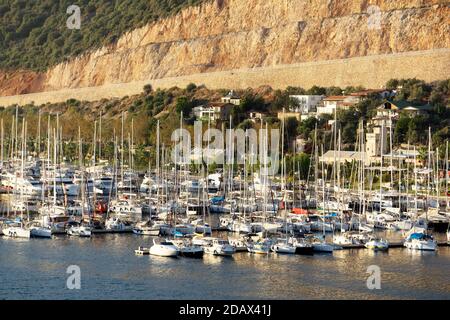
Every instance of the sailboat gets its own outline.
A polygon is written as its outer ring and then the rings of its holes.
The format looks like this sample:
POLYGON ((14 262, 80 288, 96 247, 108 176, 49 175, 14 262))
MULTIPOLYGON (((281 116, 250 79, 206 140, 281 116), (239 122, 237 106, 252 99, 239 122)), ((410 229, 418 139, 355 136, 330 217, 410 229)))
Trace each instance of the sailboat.
MULTIPOLYGON (((281 144, 282 152, 282 186, 284 190, 283 204, 284 212, 284 219, 285 235, 286 233, 285 239, 279 239, 276 243, 271 246, 271 250, 276 253, 283 254, 295 254, 297 248, 293 244, 288 241, 287 212, 288 214, 286 203, 287 198, 286 173, 286 161, 284 155, 284 145, 285 125, 284 116, 283 114, 282 131, 282 146, 281 144)), ((283 111, 284 114, 284 108, 283 111)))
POLYGON ((26 229, 24 226, 22 221, 18 222, 8 223, 3 228, 3 235, 8 237, 15 238, 29 238, 31 237, 31 233, 30 229, 26 229))
MULTIPOLYGON (((82 211, 82 216, 84 216, 85 191, 85 174, 83 162, 82 144, 80 126, 79 128, 79 155, 81 171, 81 193, 82 201, 81 199, 82 205, 81 204, 82 211)), ((67 231, 67 234, 71 236, 87 237, 91 237, 92 231, 90 226, 81 223, 72 225, 67 231)), ((88 205, 88 212, 90 218, 90 209, 88 205)))
MULTIPOLYGON (((437 242, 432 236, 427 233, 427 228, 421 228, 413 227, 410 231, 406 233, 404 244, 406 248, 414 250, 435 251, 437 248, 437 242)), ((432 168, 431 167, 431 128, 429 128, 428 137, 429 135, 428 158, 428 169, 432 168)), ((427 199, 426 206, 428 206, 428 198, 430 190, 430 170, 428 170, 427 177, 428 177, 427 190, 427 199)), ((417 169, 415 169, 416 199, 417 199, 417 169)), ((426 210, 426 221, 428 224, 428 210, 426 210)), ((414 164, 416 167, 415 155, 414 153, 414 164)), ((416 209, 417 207, 417 200, 416 201, 416 209)))
POLYGON ((268 168, 267 149, 268 145, 267 126, 267 122, 266 125, 265 134, 261 136, 261 140, 262 152, 264 160, 260 170, 263 181, 263 185, 262 189, 263 195, 263 216, 264 218, 263 229, 260 235, 260 239, 255 242, 248 242, 247 247, 248 252, 256 254, 268 254, 271 249, 272 243, 270 239, 264 237, 264 233, 268 234, 268 227, 269 223, 267 223, 267 211, 268 207, 267 202, 267 195, 270 189, 268 185, 268 168))
POLYGON ((35 221, 30 224, 29 228, 31 237, 40 238, 52 238, 52 228, 49 226, 44 226, 43 221, 41 222, 37 222, 35 221))
MULTIPOLYGON (((326 238, 325 227, 324 225, 321 236, 316 236, 311 239, 311 243, 314 251, 317 252, 329 253, 333 253, 335 246, 326 242, 326 238)), ((323 202, 325 205, 326 201, 326 196, 325 183, 326 179, 324 167, 324 162, 322 162, 322 184, 323 202)), ((325 209, 324 207, 322 211, 323 217, 324 220, 325 213, 325 209)), ((318 156, 316 150, 316 161, 319 161, 318 156)), ((324 154, 323 149, 323 144, 322 147, 322 155, 324 154)))
MULTIPOLYGON (((17 238, 31 238, 31 230, 25 227, 23 220, 23 212, 21 212, 21 217, 13 223, 3 228, 3 234, 8 237, 17 238)), ((25 119, 22 119, 22 137, 21 160, 21 177, 23 180, 24 172, 24 160, 26 150, 25 135, 25 119)), ((21 189, 20 199, 24 198, 21 189)), ((17 114, 17 108, 16 111, 17 114)), ((16 120, 17 123, 17 117, 16 120)))

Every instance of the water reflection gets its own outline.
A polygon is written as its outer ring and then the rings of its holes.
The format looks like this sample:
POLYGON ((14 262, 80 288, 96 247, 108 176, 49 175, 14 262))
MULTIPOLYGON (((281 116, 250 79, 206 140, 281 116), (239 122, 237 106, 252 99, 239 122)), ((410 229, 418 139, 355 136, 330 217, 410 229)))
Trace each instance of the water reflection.
POLYGON ((383 252, 368 250, 340 250, 330 254, 309 256, 268 254, 260 255, 243 252, 237 253, 232 257, 222 257, 205 254, 203 259, 173 258, 150 256, 135 256, 134 249, 140 246, 150 246, 153 239, 129 235, 96 235, 90 239, 62 237, 57 237, 51 241, 36 239, 0 239, 0 298, 57 299, 228 299, 412 299, 446 299, 450 298, 450 280, 448 274, 450 267, 450 248, 441 246, 437 252, 421 252, 398 248, 383 252), (82 273, 82 290, 75 292, 65 289, 65 282, 67 278, 66 269, 71 264, 79 265, 82 273), (382 290, 368 290, 366 286, 367 268, 371 265, 381 266, 382 290))

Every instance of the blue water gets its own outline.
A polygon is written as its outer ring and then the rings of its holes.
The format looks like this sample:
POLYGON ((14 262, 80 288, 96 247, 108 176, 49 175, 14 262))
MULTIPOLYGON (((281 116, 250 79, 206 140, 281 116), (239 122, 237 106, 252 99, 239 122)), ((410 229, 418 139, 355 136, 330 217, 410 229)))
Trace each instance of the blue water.
POLYGON ((438 252, 415 252, 404 249, 392 249, 388 252, 374 252, 367 250, 351 250, 337 251, 332 255, 298 256, 271 255, 263 256, 240 253, 231 258, 205 256, 202 261, 185 258, 160 258, 152 256, 135 256, 134 249, 141 245, 150 245, 152 239, 129 235, 96 235, 90 239, 59 237, 52 239, 16 239, 0 238, 0 299, 450 299, 450 247, 441 247, 438 252), (366 285, 367 269, 371 265, 378 265, 381 269, 381 290, 369 290, 366 285), (81 290, 70 290, 66 287, 67 269, 71 265, 78 265, 81 271, 81 290))

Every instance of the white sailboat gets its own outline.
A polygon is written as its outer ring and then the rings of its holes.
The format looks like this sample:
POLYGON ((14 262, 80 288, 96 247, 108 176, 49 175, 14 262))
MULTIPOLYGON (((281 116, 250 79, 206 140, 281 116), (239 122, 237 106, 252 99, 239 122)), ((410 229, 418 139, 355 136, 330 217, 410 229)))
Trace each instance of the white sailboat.
POLYGON ((3 228, 3 235, 7 237, 16 238, 29 238, 31 237, 31 233, 30 229, 28 229, 24 228, 22 223, 16 223, 3 228))
MULTIPOLYGON (((271 246, 271 250, 276 253, 281 254, 296 254, 296 248, 293 244, 288 241, 288 234, 287 217, 288 211, 286 203, 287 199, 286 172, 286 161, 284 155, 284 144, 285 124, 285 120, 284 122, 285 117, 283 115, 282 132, 282 186, 284 190, 284 195, 283 199, 284 205, 283 204, 284 210, 284 221, 285 235, 286 233, 285 239, 279 239, 276 243, 271 246)), ((284 114, 284 108, 283 111, 284 114)))

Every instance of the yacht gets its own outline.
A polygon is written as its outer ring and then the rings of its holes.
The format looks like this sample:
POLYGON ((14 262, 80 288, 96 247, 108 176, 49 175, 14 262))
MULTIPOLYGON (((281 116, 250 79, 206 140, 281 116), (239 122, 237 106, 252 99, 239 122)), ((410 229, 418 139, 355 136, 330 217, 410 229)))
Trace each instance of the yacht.
POLYGON ((313 255, 314 251, 312 244, 308 242, 305 238, 300 238, 290 237, 288 241, 291 244, 296 248, 295 252, 296 254, 305 255, 313 255))
POLYGON ((149 253, 152 255, 164 257, 175 257, 177 256, 179 252, 177 247, 170 241, 166 240, 158 243, 154 238, 153 242, 153 246, 150 249, 149 253))
POLYGON ((368 236, 364 233, 352 232, 343 232, 339 234, 335 234, 333 237, 333 243, 337 245, 360 245, 364 243, 364 242, 368 240, 368 236))
POLYGON ((125 199, 121 199, 123 200, 117 200, 111 201, 110 210, 110 212, 121 215, 133 215, 142 216, 142 207, 133 201, 125 199))
POLYGON ((120 232, 132 232, 133 228, 130 224, 124 221, 123 221, 116 217, 110 217, 105 223, 105 229, 109 231, 120 232))
POLYGON ((72 236, 85 237, 91 237, 92 231, 90 227, 89 226, 79 225, 73 225, 67 230, 67 234, 72 236))
POLYGON ((29 238, 31 237, 31 233, 30 229, 25 228, 21 223, 14 223, 3 227, 3 232, 4 236, 5 236, 13 238, 29 238))
POLYGON ((416 250, 431 251, 435 251, 437 248, 437 243, 432 236, 429 235, 424 233, 418 232, 420 233, 413 233, 409 235, 406 239, 404 243, 404 246, 409 249, 416 250))
POLYGON ((230 244, 231 245, 235 248, 235 251, 238 252, 247 251, 247 243, 246 239, 242 237, 238 238, 227 237, 230 244))
POLYGON ((47 226, 47 227, 39 225, 40 224, 35 223, 30 226, 30 233, 31 237, 42 238, 51 238, 52 236, 52 232, 51 227, 47 226))
POLYGON ((191 244, 188 239, 182 239, 184 240, 178 239, 180 240, 172 240, 172 242, 177 249, 178 249, 180 256, 191 258, 202 258, 204 253, 204 249, 200 246, 191 244))
POLYGON ((311 242, 314 252, 329 253, 333 253, 335 246, 326 242, 324 237, 313 237, 311 240, 311 242))
POLYGON ((371 238, 370 240, 365 243, 365 247, 369 249, 378 250, 388 250, 389 248, 389 243, 387 240, 375 238, 371 238))
POLYGON ((269 253, 271 249, 271 245, 270 241, 267 240, 269 239, 261 239, 260 241, 248 243, 247 248, 248 252, 256 254, 267 254, 269 253))
POLYGON ((153 224, 149 219, 149 221, 145 221, 137 224, 133 229, 133 233, 138 235, 153 236, 158 236, 160 233, 160 227, 161 226, 153 224))
POLYGON ((233 255, 236 251, 234 247, 230 245, 230 243, 226 240, 215 238, 210 237, 206 237, 202 239, 204 244, 203 247, 204 248, 204 252, 210 254, 220 256, 229 256, 233 255))
POLYGON ((287 241, 287 239, 284 239, 280 240, 271 247, 271 250, 276 253, 283 254, 295 254, 296 252, 296 247, 292 244, 287 241))
POLYGON ((149 255, 150 253, 150 248, 146 248, 141 246, 139 248, 135 250, 135 254, 138 255, 149 255))

